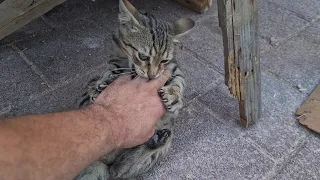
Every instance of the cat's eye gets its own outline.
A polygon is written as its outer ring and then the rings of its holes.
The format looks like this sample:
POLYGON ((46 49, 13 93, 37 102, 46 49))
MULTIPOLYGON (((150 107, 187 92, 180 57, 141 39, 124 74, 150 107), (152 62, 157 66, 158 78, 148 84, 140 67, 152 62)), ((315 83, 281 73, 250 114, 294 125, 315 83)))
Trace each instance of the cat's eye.
POLYGON ((168 60, 162 60, 161 63, 164 64, 168 63, 170 61, 168 60))
POLYGON ((138 53, 139 59, 142 61, 148 61, 149 59, 149 57, 141 53, 138 53))

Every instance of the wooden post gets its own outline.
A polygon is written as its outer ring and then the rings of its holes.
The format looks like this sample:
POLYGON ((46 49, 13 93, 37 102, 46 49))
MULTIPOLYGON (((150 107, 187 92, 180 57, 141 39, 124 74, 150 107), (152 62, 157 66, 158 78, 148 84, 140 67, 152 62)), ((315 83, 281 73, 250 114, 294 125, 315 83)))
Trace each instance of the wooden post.
POLYGON ((222 30, 224 48, 225 74, 225 82, 231 92, 239 101, 240 121, 243 126, 247 127, 261 117, 261 82, 259 44, 258 21, 258 15, 257 0, 218 0, 219 24, 222 30))

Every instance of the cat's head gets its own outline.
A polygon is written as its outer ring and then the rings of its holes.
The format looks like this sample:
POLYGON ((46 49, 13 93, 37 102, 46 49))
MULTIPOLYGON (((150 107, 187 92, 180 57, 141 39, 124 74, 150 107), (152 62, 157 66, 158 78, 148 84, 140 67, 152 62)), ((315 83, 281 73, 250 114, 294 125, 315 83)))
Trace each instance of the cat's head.
POLYGON ((139 12, 131 3, 126 0, 119 0, 119 19, 120 25, 118 38, 120 47, 129 59, 136 71, 138 75, 149 79, 158 77, 163 72, 165 64, 167 64, 173 57, 174 43, 177 39, 185 34, 194 27, 195 23, 192 19, 183 18, 173 23, 167 22, 152 16, 147 15, 139 12))

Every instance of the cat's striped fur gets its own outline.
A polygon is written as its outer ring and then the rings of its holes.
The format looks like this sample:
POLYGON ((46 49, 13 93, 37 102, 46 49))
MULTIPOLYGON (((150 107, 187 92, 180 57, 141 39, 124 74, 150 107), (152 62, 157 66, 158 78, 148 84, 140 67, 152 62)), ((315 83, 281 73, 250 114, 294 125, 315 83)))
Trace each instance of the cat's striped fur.
POLYGON ((80 173, 76 179, 81 180, 103 180, 111 178, 131 178, 147 171, 163 156, 167 153, 172 141, 173 123, 183 105, 182 99, 185 86, 184 77, 176 62, 173 58, 174 46, 174 41, 191 29, 194 25, 194 21, 183 18, 174 23, 169 23, 152 16, 138 12, 127 0, 119 0, 119 16, 120 26, 113 37, 114 45, 118 58, 110 60, 106 71, 101 77, 92 81, 88 91, 80 105, 84 106, 94 101, 101 91, 121 74, 129 74, 133 76, 138 75, 149 79, 155 78, 162 73, 165 67, 170 71, 172 75, 168 82, 160 89, 159 94, 167 110, 165 114, 157 122, 157 130, 153 137, 146 143, 130 149, 123 149, 117 150, 105 156, 80 173))

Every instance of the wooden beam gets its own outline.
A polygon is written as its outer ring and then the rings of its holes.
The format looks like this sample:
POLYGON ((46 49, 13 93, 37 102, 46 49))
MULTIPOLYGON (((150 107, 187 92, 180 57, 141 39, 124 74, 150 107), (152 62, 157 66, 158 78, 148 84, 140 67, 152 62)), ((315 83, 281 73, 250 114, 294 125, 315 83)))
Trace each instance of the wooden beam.
POLYGON ((0 7, 0 40, 15 31, 42 15, 50 10, 54 7, 64 2, 66 0, 5 0, 1 2, 0 7))
POLYGON ((239 101, 240 121, 243 126, 247 127, 261 117, 261 85, 260 60, 259 43, 258 20, 258 15, 257 0, 218 0, 219 22, 222 32, 224 46, 225 76, 225 82, 229 89, 231 94, 235 96, 239 101))

